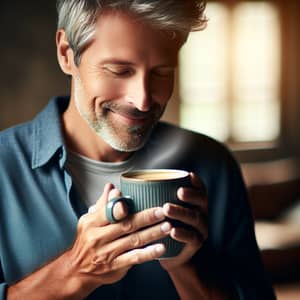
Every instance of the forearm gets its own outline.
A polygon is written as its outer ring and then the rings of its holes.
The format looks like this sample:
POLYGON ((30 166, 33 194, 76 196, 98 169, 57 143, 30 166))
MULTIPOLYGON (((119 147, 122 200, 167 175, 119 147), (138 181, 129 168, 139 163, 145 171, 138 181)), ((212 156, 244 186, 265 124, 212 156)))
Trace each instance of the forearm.
POLYGON ((66 253, 49 263, 30 275, 16 283, 8 287, 7 294, 7 300, 28 299, 34 300, 36 299, 53 300, 53 299, 57 300, 70 299, 75 300, 83 299, 86 295, 87 290, 86 287, 84 289, 79 277, 75 275, 75 271, 69 261, 67 251, 66 253))
POLYGON ((179 295, 181 300, 198 300, 202 299, 209 300, 229 300, 237 299, 233 290, 233 288, 231 289, 219 286, 214 283, 208 283, 201 280, 197 273, 196 268, 190 264, 191 265, 186 265, 169 272, 169 274, 172 280, 179 295))

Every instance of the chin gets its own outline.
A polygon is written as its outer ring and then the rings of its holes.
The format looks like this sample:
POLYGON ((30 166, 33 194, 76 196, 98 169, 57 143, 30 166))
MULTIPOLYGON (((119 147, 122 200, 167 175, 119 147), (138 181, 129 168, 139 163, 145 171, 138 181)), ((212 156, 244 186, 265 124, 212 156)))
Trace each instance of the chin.
POLYGON ((142 140, 144 141, 138 143, 134 143, 130 142, 131 143, 127 143, 120 141, 115 142, 117 141, 111 142, 113 141, 108 141, 108 144, 114 149, 121 152, 134 152, 140 150, 146 144, 146 140, 142 140))

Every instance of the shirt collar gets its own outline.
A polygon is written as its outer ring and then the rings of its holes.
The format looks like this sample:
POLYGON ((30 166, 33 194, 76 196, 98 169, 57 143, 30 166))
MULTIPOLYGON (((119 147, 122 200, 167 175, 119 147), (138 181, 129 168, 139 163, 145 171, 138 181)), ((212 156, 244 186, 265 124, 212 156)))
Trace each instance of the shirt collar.
POLYGON ((64 145, 64 139, 62 129, 62 122, 61 115, 66 109, 68 105, 69 101, 69 97, 54 97, 48 104, 44 110, 39 113, 33 121, 33 128, 32 143, 33 147, 32 160, 32 168, 37 168, 42 166, 48 162, 55 154, 59 152, 60 157, 62 165, 66 158, 66 151, 64 145))

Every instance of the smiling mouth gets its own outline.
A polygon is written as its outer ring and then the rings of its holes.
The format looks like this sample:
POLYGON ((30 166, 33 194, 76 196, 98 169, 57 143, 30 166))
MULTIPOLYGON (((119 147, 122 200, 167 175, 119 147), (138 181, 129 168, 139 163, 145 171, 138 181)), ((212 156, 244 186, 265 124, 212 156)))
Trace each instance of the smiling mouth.
POLYGON ((118 121, 120 121, 125 124, 131 126, 144 126, 147 124, 149 124, 149 116, 141 115, 126 114, 126 113, 118 111, 110 110, 111 113, 114 114, 118 121))
POLYGON ((135 120, 145 120, 149 118, 149 115, 147 114, 133 114, 131 113, 129 114, 125 112, 121 111, 117 111, 111 110, 112 112, 121 116, 128 119, 135 120))
POLYGON ((153 111, 143 112, 138 110, 134 108, 130 108, 125 106, 118 106, 114 104, 110 103, 105 103, 107 104, 103 106, 103 109, 105 109, 106 113, 110 112, 117 116, 118 117, 123 119, 126 123, 143 124, 148 123, 148 121, 153 119, 154 115, 153 111))

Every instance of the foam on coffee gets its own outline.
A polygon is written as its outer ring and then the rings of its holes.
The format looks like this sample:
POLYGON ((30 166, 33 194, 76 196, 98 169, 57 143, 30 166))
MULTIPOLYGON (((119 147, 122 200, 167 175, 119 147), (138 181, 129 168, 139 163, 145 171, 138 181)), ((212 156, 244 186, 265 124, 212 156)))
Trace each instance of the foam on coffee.
POLYGON ((184 171, 180 170, 165 170, 161 169, 163 170, 142 170, 135 172, 135 171, 127 173, 122 175, 124 179, 129 179, 145 181, 152 181, 167 180, 171 180, 181 178, 188 176, 188 173, 184 171))

